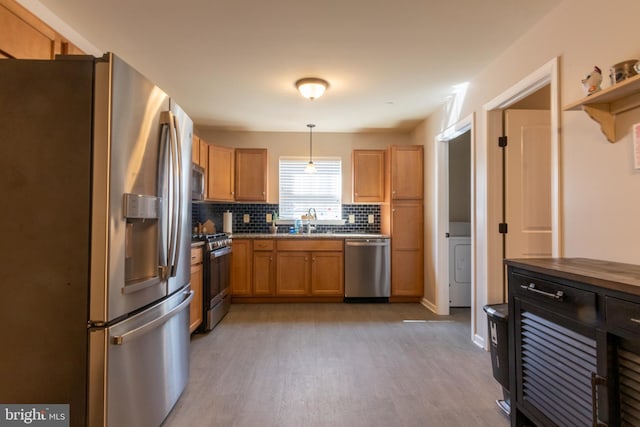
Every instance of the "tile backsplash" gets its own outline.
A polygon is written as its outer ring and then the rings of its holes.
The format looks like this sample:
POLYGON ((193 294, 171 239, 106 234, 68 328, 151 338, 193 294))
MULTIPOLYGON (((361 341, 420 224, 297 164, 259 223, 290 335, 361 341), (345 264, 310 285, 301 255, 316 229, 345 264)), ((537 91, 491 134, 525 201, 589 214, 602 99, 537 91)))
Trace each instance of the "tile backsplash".
MULTIPOLYGON (((223 213, 229 211, 233 214, 233 233, 267 233, 270 224, 266 223, 266 215, 279 210, 279 204, 258 203, 254 204, 236 203, 192 203, 192 230, 199 223, 203 223, 210 220, 214 223, 217 231, 223 231, 223 213), (244 223, 243 216, 249 214, 249 223, 244 223)), ((374 204, 342 204, 342 217, 345 221, 345 225, 317 225, 316 232, 357 233, 380 233, 380 205, 374 204), (349 215, 354 215, 356 221, 352 224, 348 223, 349 215), (368 220, 368 215, 373 215, 374 222, 369 225, 368 220)), ((278 226, 278 233, 288 233, 289 226, 278 226)))

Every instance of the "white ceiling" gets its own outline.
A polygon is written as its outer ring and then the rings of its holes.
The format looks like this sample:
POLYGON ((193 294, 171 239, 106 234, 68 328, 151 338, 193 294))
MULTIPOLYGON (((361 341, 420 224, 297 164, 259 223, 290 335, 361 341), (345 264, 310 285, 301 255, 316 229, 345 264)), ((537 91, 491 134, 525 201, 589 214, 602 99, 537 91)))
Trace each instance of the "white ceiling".
POLYGON ((330 0, 320 1, 298 0, 119 0, 98 1, 76 0, 18 0, 77 44, 96 55, 106 51, 114 52, 152 79, 180 103, 198 125, 234 130, 306 132, 306 123, 315 123, 317 132, 409 131, 443 103, 456 85, 467 81, 561 1, 557 0, 330 0), (330 87, 323 97, 313 101, 302 98, 293 85, 301 77, 319 77, 330 81, 330 87), (64 23, 77 32, 69 31, 64 23))

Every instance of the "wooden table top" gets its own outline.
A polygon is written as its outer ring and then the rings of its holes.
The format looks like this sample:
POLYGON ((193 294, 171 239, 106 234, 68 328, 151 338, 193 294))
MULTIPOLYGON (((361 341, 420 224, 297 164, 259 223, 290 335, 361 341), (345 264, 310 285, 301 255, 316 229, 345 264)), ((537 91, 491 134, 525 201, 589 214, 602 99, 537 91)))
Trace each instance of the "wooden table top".
POLYGON ((565 279, 572 280, 626 293, 640 296, 640 265, 629 264, 584 258, 530 258, 526 259, 506 259, 504 264, 516 268, 520 268, 565 279))

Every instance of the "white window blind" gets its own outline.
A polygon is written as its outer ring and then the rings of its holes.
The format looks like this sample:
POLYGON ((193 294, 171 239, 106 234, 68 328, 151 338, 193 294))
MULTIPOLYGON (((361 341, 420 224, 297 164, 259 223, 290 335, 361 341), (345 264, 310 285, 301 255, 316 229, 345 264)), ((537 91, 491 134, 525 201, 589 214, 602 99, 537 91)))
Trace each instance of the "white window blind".
POLYGON ((318 220, 336 220, 341 219, 341 194, 342 186, 341 159, 323 159, 313 160, 316 167, 316 173, 304 173, 308 160, 298 159, 279 159, 279 214, 281 219, 298 219, 312 208, 316 210, 318 220))

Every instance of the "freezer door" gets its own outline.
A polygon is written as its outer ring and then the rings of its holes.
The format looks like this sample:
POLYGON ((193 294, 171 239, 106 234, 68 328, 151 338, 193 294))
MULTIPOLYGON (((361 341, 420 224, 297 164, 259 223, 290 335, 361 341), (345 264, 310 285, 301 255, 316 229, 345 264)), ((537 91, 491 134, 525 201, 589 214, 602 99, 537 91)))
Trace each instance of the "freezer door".
POLYGON ((117 427, 138 426, 157 426, 161 424, 180 396, 188 380, 189 364, 189 305, 194 293, 187 287, 162 302, 126 320, 106 329, 97 329, 90 332, 90 350, 89 425, 100 425, 117 427))
POLYGON ((168 224, 171 218, 163 214, 168 202, 162 188, 161 175, 165 172, 167 159, 161 158, 164 148, 162 117, 169 109, 169 98, 163 91, 116 56, 109 53, 96 63, 94 99, 94 131, 92 217, 92 272, 90 320, 97 324, 104 324, 143 307, 168 295, 166 262, 168 224))

